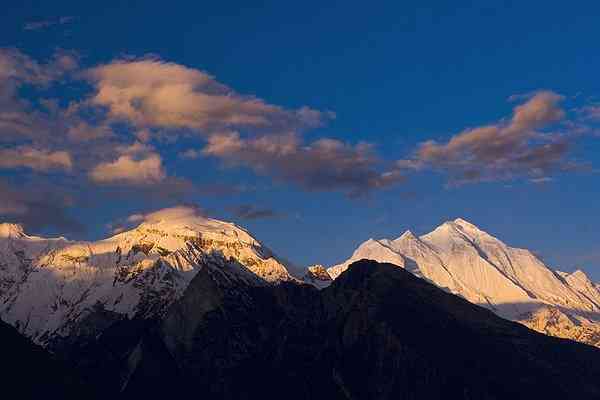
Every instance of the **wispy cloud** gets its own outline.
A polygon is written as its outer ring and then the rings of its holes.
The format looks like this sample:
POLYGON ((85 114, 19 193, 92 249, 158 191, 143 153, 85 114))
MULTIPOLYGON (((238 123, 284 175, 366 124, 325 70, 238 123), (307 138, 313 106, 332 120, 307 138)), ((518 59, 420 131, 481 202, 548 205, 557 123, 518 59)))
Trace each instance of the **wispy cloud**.
POLYGON ((600 105, 596 104, 592 104, 582 107, 577 110, 580 114, 584 120, 599 121, 600 121, 600 105))
POLYGON ((80 222, 70 216, 68 211, 72 204, 72 200, 63 189, 58 190, 54 187, 50 187, 40 184, 30 184, 17 187, 3 180, 0 180, 0 221, 22 223, 30 231, 38 231, 52 226, 68 233, 81 232, 85 229, 80 222))
POLYGON ((183 159, 192 160, 200 158, 202 156, 202 152, 198 150, 194 149, 188 149, 178 154, 179 158, 183 159))
POLYGON ((26 86, 40 87, 44 88, 61 79, 78 68, 78 58, 74 53, 65 51, 58 51, 45 63, 38 62, 16 49, 0 48, 0 142, 12 142, 25 141, 46 142, 55 138, 55 131, 61 120, 50 114, 46 111, 57 103, 47 99, 40 101, 40 107, 35 107, 35 103, 21 96, 21 89, 26 86))
POLYGON ((54 170, 61 170, 70 171, 72 168, 72 162, 71 155, 66 151, 51 151, 44 149, 39 149, 25 146, 9 149, 0 149, 0 169, 5 168, 29 168, 37 171, 46 172, 54 170))
POLYGON ((220 158, 229 166, 246 166, 263 175, 271 176, 281 181, 293 183, 311 191, 324 191, 341 190, 352 196, 364 195, 372 190, 384 188, 403 181, 404 177, 396 170, 379 172, 380 160, 375 156, 372 145, 361 143, 353 146, 334 139, 323 138, 308 144, 303 144, 298 136, 293 134, 264 136, 256 138, 245 139, 235 132, 211 136, 202 152, 206 155, 220 158))
POLYGON ((145 213, 140 213, 132 214, 124 218, 119 219, 106 226, 114 235, 137 226, 143 223, 159 223, 164 221, 171 222, 179 220, 187 220, 195 218, 207 218, 205 213, 202 208, 195 204, 185 204, 161 209, 145 213))
POLYGON ((530 179, 530 182, 537 184, 546 184, 552 182, 554 179, 550 177, 540 177, 538 178, 534 178, 530 179))
POLYGON ((254 205, 248 204, 244 204, 230 209, 236 218, 251 220, 260 219, 273 218, 281 216, 281 214, 274 210, 268 208, 264 208, 258 207, 254 205))
POLYGON ((76 19, 76 17, 70 16, 57 17, 59 18, 40 20, 30 21, 26 23, 23 27, 24 30, 31 31, 38 31, 47 29, 56 26, 68 24, 74 22, 76 19))
POLYGON ((563 132, 545 131, 545 128, 551 127, 565 119, 565 112, 560 105, 564 97, 549 91, 541 91, 532 95, 523 103, 515 107, 510 120, 468 129, 454 136, 446 144, 428 140, 420 145, 412 158, 398 161, 398 167, 415 170, 432 169, 448 173, 452 184, 457 184, 481 181, 500 180, 523 176, 539 180, 558 170, 572 169, 575 165, 567 159, 572 142, 579 137, 576 132, 566 128, 563 132))

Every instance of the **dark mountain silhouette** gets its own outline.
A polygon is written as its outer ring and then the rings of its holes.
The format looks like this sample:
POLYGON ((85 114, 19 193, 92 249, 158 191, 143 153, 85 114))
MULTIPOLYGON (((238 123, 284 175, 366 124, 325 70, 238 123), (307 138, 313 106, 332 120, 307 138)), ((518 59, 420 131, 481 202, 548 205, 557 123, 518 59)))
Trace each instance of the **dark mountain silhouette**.
POLYGON ((14 328, 0 320, 0 353, 2 366, 0 370, 4 398, 33 399, 47 398, 64 399, 77 399, 84 395, 89 399, 95 398, 93 394, 86 390, 74 372, 58 361, 53 359, 47 351, 33 343, 22 335, 14 328))
POLYGON ((194 278, 181 299, 172 306, 164 319, 152 321, 118 321, 96 339, 72 344, 61 354, 85 375, 95 391, 105 395, 121 394, 124 399, 182 395, 206 399, 255 399, 259 398, 314 399, 417 399, 600 398, 600 350, 583 344, 538 334, 519 324, 502 319, 487 310, 446 292, 393 265, 363 260, 355 263, 329 287, 320 291, 310 286, 287 282, 273 286, 261 283, 239 270, 208 264, 194 278))

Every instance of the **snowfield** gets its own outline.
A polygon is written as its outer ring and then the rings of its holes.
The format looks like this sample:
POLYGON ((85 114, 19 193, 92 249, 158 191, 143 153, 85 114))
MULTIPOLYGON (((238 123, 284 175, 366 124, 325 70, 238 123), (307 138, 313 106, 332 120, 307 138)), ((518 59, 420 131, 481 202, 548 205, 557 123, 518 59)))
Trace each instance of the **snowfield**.
POLYGON ((292 279, 285 267, 271 252, 244 230, 233 224, 186 213, 170 213, 167 218, 157 218, 144 222, 136 228, 96 242, 84 242, 70 241, 64 238, 50 239, 28 236, 18 224, 0 224, 0 317, 39 344, 46 345, 55 339, 79 333, 83 329, 102 329, 103 319, 144 318, 161 315, 183 292, 197 272, 208 262, 218 265, 230 264, 254 273, 249 275, 264 283, 269 283, 292 279))

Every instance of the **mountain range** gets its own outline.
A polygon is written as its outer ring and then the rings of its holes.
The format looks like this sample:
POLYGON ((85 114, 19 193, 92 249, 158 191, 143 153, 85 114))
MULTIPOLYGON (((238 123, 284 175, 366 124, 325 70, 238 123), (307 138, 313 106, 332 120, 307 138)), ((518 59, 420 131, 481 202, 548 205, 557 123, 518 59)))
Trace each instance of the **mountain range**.
POLYGON ((53 370, 40 378, 17 369, 11 371, 35 389, 31 399, 43 391, 64 398, 77 398, 82 391, 90 397, 149 398, 195 395, 207 399, 243 399, 266 398, 314 399, 521 398, 600 398, 600 349, 534 332, 523 325, 550 334, 595 344, 598 288, 581 272, 567 274, 551 270, 529 251, 511 248, 464 220, 447 222, 428 235, 417 237, 408 231, 396 240, 370 240, 362 244, 349 261, 328 269, 321 265, 310 266, 303 277, 291 276, 285 262, 246 231, 234 224, 207 218, 182 207, 143 217, 141 225, 97 242, 71 241, 61 237, 50 239, 27 235, 19 224, 0 224, 0 318, 12 326, 0 324, 0 344, 5 352, 15 350, 5 363, 53 370))
POLYGON ((268 282, 292 279, 283 264, 266 248, 245 231, 235 225, 176 210, 166 217, 144 222, 136 228, 96 242, 69 241, 64 238, 49 239, 26 235, 20 225, 0 223, 0 317, 36 343, 51 348, 67 338, 96 334, 114 321, 124 318, 148 318, 162 315, 172 302, 181 296, 202 264, 209 262, 221 265, 230 264, 268 282))
MULTIPOLYGON (((391 264, 362 260, 354 263, 329 286, 320 290, 293 280, 270 283, 231 264, 204 263, 179 298, 159 317, 122 319, 106 327, 96 336, 73 342, 54 353, 56 365, 68 365, 83 385, 87 398, 139 399, 173 397, 197 397, 205 399, 272 399, 284 397, 292 400, 327 399, 442 399, 574 398, 587 399, 600 398, 600 350, 580 343, 540 334, 447 292, 391 264)), ((30 385, 38 385, 37 377, 28 375, 30 385)), ((48 387, 46 394, 60 393, 48 387)))
POLYGON ((370 239, 360 245, 348 260, 341 264, 326 269, 332 279, 337 278, 352 262, 362 259, 369 259, 397 265, 430 282, 473 303, 490 309, 500 316, 517 321, 533 329, 550 335, 568 338, 596 346, 600 346, 600 292, 583 271, 579 270, 569 273, 553 270, 529 250, 511 247, 463 219, 446 222, 431 232, 421 236, 414 235, 411 231, 407 231, 396 239, 370 239))

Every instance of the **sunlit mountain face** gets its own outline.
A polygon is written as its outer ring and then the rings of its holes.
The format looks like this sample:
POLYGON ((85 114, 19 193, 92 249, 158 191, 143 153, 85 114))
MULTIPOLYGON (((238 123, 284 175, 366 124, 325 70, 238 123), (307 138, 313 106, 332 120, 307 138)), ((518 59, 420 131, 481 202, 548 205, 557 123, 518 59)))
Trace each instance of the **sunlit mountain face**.
POLYGON ((336 278, 354 262, 365 259, 391 263, 473 303, 489 309, 502 317, 520 322, 533 329, 551 335, 571 339, 596 346, 600 345, 600 291, 582 270, 569 273, 553 270, 546 265, 529 250, 511 247, 463 219, 457 219, 443 224, 430 233, 417 237, 408 230, 396 239, 370 239, 360 245, 348 260, 341 264, 330 267, 327 271, 329 279, 336 278))
POLYGON ((188 2, 73 3, 64 1, 5 5, 0 19, 0 333, 3 352, 10 350, 13 386, 24 386, 22 376, 29 363, 54 371, 20 393, 23 398, 46 392, 60 398, 183 396, 197 391, 205 398, 301 398, 506 398, 530 394, 582 398, 599 398, 597 370, 600 335, 599 217, 600 89, 596 78, 600 65, 597 48, 599 4, 473 4, 428 2, 330 3, 308 1, 300 3, 188 2))

